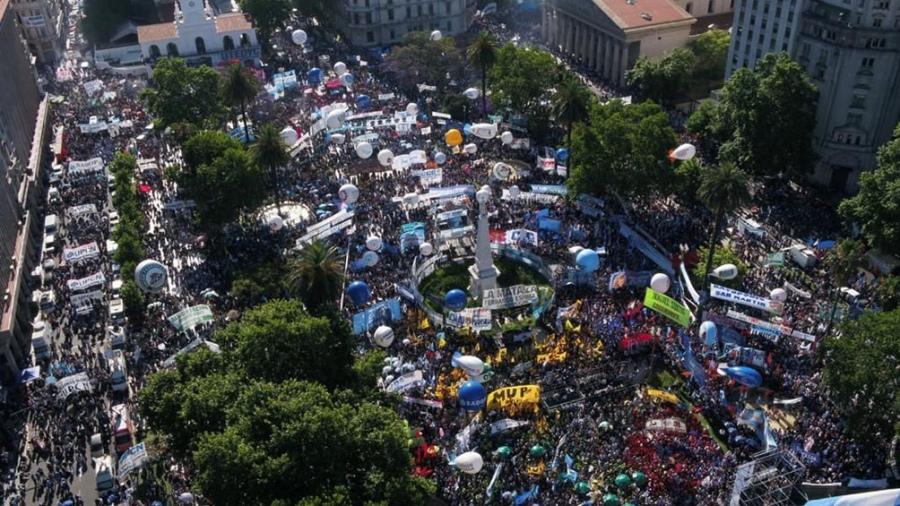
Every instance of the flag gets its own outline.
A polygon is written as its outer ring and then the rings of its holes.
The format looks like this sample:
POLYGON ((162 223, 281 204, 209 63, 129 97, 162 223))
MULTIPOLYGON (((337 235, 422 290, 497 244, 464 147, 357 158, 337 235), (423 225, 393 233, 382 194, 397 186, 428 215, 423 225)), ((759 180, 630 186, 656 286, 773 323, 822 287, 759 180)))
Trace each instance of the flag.
POLYGON ((516 506, 521 506, 525 505, 529 501, 538 497, 539 489, 539 485, 534 485, 531 490, 519 494, 515 497, 514 504, 516 506))

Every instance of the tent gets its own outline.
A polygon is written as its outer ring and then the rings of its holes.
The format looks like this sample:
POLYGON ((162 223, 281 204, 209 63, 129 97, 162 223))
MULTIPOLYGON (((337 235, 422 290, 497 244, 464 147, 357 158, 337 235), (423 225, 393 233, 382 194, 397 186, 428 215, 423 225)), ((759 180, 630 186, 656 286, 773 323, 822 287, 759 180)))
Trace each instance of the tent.
POLYGON ((895 506, 900 505, 900 488, 895 489, 885 490, 839 496, 809 501, 804 506, 895 506))

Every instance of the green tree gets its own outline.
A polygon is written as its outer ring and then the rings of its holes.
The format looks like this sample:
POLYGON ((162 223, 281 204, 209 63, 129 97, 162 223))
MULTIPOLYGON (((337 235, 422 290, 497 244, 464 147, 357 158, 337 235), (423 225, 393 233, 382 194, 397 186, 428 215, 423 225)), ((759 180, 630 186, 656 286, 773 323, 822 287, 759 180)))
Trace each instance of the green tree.
POLYGON ((493 103, 520 113, 529 114, 537 110, 542 100, 548 98, 551 90, 557 82, 561 72, 560 67, 552 55, 546 51, 528 48, 518 48, 510 43, 496 51, 496 61, 489 71, 488 75, 491 85, 493 103))
MULTIPOLYGON (((738 269, 738 276, 731 280, 725 280, 717 279, 715 283, 737 289, 740 289, 744 275, 749 270, 749 266, 743 262, 738 254, 731 245, 717 245, 714 252, 712 266, 719 266, 725 264, 734 264, 738 269)), ((706 264, 699 264, 694 268, 692 277, 694 284, 699 286, 704 284, 708 278, 706 264)), ((698 258, 708 257, 710 250, 707 245, 702 245, 697 248, 698 258)))
POLYGON ((497 53, 496 44, 492 36, 486 32, 481 32, 469 46, 467 49, 466 56, 469 64, 478 69, 481 75, 482 114, 487 115, 487 84, 488 72, 496 62, 497 58, 497 53))
POLYGON ((195 173, 202 165, 211 163, 223 153, 229 149, 241 149, 241 143, 226 133, 220 130, 202 130, 191 135, 182 147, 182 154, 185 164, 189 169, 191 173, 195 173))
POLYGON ((702 175, 705 168, 699 158, 696 157, 689 160, 678 162, 674 170, 677 182, 676 186, 677 192, 691 199, 695 199, 701 180, 702 175))
POLYGON ((304 247, 300 252, 299 256, 290 263, 288 281, 292 291, 303 300, 307 307, 314 311, 329 305, 333 305, 340 294, 341 288, 344 278, 344 262, 340 251, 335 247, 321 240, 316 240, 304 247))
POLYGON ((312 380, 331 387, 347 384, 352 375, 351 370, 355 340, 344 320, 338 319, 339 325, 332 325, 328 318, 310 316, 297 300, 274 300, 245 312, 240 321, 234 322, 215 334, 218 343, 226 348, 228 356, 251 377, 275 381, 294 379, 312 380))
POLYGON ((276 30, 282 27, 283 21, 290 18, 291 10, 292 6, 290 0, 240 0, 240 6, 242 10, 252 16, 254 24, 264 37, 268 38, 276 30))
POLYGON ((721 113, 722 109, 719 103, 711 99, 700 102, 699 106, 693 112, 688 119, 685 125, 689 133, 699 136, 702 144, 712 150, 718 150, 719 145, 726 140, 728 140, 729 133, 722 123, 721 113))
POLYGON ((123 283, 121 290, 121 297, 125 308, 125 312, 128 318, 133 322, 139 322, 143 319, 145 306, 144 296, 141 290, 133 280, 129 279, 123 283))
POLYGON ((626 195, 648 194, 660 190, 669 191, 674 175, 667 157, 668 150, 675 146, 676 138, 666 115, 655 103, 645 102, 626 106, 620 101, 616 100, 606 104, 592 103, 587 124, 577 124, 573 131, 571 146, 570 185, 578 192, 601 194, 611 191, 626 195))
POLYGON ((255 77, 246 69, 239 64, 234 64, 227 67, 221 82, 221 93, 224 100, 228 105, 239 108, 244 126, 245 142, 250 144, 250 127, 246 111, 246 107, 249 102, 255 98, 259 90, 260 86, 255 77))
POLYGON ((566 126, 566 146, 571 146, 572 127, 577 123, 582 123, 589 118, 588 109, 591 102, 591 94, 585 86, 572 77, 567 77, 558 87, 551 102, 552 117, 556 121, 566 126))
POLYGON ((839 286, 846 286, 854 276, 858 274, 859 268, 863 267, 863 263, 865 252, 864 245, 859 241, 851 239, 843 239, 837 243, 826 259, 826 263, 830 270, 835 283, 839 286))
POLYGON ((357 359, 353 364, 353 368, 356 378, 356 391, 374 391, 378 379, 381 375, 384 364, 384 359, 389 355, 383 350, 377 348, 368 351, 357 359))
MULTIPOLYGON (((729 163, 724 163, 709 167, 702 173, 700 185, 697 191, 698 198, 713 212, 715 219, 708 244, 708 253, 704 271, 706 275, 712 272, 715 252, 719 242, 719 236, 726 214, 741 207, 750 200, 748 175, 740 169, 729 163)), ((701 281, 701 285, 705 290, 708 280, 704 278, 701 281)), ((698 308, 698 314, 702 313, 698 308)))
POLYGON ((900 376, 897 372, 900 353, 900 309, 888 312, 878 313, 867 312, 858 320, 846 320, 842 323, 840 336, 827 337, 823 344, 824 368, 823 379, 830 390, 831 398, 847 418, 850 430, 859 437, 874 441, 885 441, 896 434, 900 434, 900 398, 897 394, 900 389, 900 376))
POLYGON ((702 33, 690 42, 688 46, 696 58, 693 74, 694 80, 699 79, 714 82, 720 81, 724 79, 728 49, 730 42, 730 36, 727 30, 713 29, 702 33))
POLYGON ((697 59, 691 51, 685 48, 675 48, 660 59, 654 59, 646 57, 639 57, 634 66, 626 72, 626 81, 629 86, 637 87, 648 98, 661 103, 665 103, 686 93, 691 83, 693 70, 697 59))
POLYGON ((859 181, 859 192, 854 196, 843 200, 838 209, 841 216, 846 220, 859 226, 863 236, 869 244, 888 253, 896 255, 900 254, 900 124, 895 129, 891 140, 879 148, 877 155, 877 168, 873 171, 862 172, 859 181))
POLYGON ((439 93, 443 93, 451 80, 460 79, 464 65, 463 58, 453 39, 447 36, 439 41, 431 40, 429 34, 424 32, 412 32, 406 36, 402 44, 392 49, 383 62, 382 67, 387 75, 409 96, 417 96, 419 83, 437 87, 439 93))
POLYGON ((273 123, 268 123, 260 127, 256 141, 250 148, 250 153, 255 163, 266 170, 269 178, 270 187, 274 194, 279 214, 281 201, 278 180, 278 168, 287 165, 291 158, 286 145, 281 138, 280 130, 273 123))
POLYGON ((265 175, 263 170, 253 161, 248 153, 240 148, 229 148, 210 163, 201 165, 194 176, 184 177, 185 191, 196 202, 201 221, 214 230, 221 226, 234 221, 242 210, 254 208, 261 203, 265 193, 265 175))
POLYGON ((181 124, 190 124, 202 127, 217 127, 221 122, 223 113, 218 94, 220 77, 215 70, 207 66, 189 67, 182 58, 162 58, 155 64, 152 78, 154 86, 143 91, 141 95, 154 119, 154 125, 160 129, 181 124))
POLYGON ((878 302, 882 310, 887 311, 892 311, 900 307, 900 276, 892 275, 888 275, 880 277, 875 291, 878 302))

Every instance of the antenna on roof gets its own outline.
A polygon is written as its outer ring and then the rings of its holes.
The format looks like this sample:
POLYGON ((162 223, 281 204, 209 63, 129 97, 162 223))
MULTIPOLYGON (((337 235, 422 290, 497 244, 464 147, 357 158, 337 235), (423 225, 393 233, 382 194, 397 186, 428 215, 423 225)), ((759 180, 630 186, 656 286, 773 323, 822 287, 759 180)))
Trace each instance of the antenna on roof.
POLYGON ((647 21, 651 21, 652 19, 652 15, 646 11, 641 13, 641 17, 645 20, 647 21))
POLYGON ((634 5, 636 2, 636 0, 626 0, 626 3, 629 5, 634 5))

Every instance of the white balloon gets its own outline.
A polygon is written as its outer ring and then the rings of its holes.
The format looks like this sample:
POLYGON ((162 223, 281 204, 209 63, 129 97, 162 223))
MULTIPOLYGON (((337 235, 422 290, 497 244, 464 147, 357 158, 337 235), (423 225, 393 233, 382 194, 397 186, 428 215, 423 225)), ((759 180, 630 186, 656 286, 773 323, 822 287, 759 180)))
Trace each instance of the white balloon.
POLYGON ((473 451, 469 451, 457 456, 452 463, 462 472, 468 474, 477 474, 482 468, 484 463, 481 455, 473 451))
POLYGON ((431 243, 425 242, 419 245, 419 253, 424 256, 430 256, 433 252, 433 246, 431 243))
POLYGON ((518 197, 520 193, 520 188, 516 185, 514 185, 509 188, 509 193, 510 197, 514 199, 518 197))
POLYGON ((667 292, 671 285, 671 280, 667 274, 661 273, 657 273, 652 276, 650 284, 651 288, 658 293, 662 294, 667 292))
POLYGON ((471 130, 472 134, 479 138, 486 139, 493 139, 497 134, 497 125, 490 123, 478 123, 471 126, 471 130))
POLYGON ((688 142, 677 147, 672 153, 672 158, 679 160, 689 160, 695 157, 696 151, 696 147, 688 142))
POLYGON ((435 153, 434 158, 435 162, 439 165, 443 165, 446 162, 447 158, 445 153, 439 151, 435 153))
POLYGON ((333 69, 336 74, 340 76, 347 72, 347 67, 345 63, 339 61, 334 64, 333 69))
POLYGON ((383 242, 381 238, 373 235, 374 236, 369 236, 366 240, 365 245, 367 249, 372 251, 376 251, 380 250, 383 245, 383 242))
POLYGON ((412 102, 410 102, 406 107, 406 112, 411 115, 416 115, 418 112, 418 107, 416 103, 412 102))
POLYGON ((481 94, 479 89, 474 87, 467 89, 463 92, 464 96, 472 100, 479 98, 480 94, 481 94))
POLYGON ((382 375, 387 375, 393 370, 392 366, 388 365, 387 365, 382 368, 382 375))
POLYGON ((494 164, 492 171, 493 176, 498 179, 503 181, 508 180, 511 175, 514 169, 509 165, 503 162, 498 162, 494 164))
POLYGON ((134 274, 136 284, 144 291, 154 293, 163 290, 167 285, 167 269, 163 264, 155 260, 148 259, 141 262, 136 266, 134 274))
POLYGON ((699 330, 699 335, 702 339, 706 339, 708 336, 714 339, 717 335, 717 328, 714 322, 710 321, 705 321, 700 325, 699 330))
POLYGON ((395 378, 395 376, 391 375, 389 375, 385 377, 384 382, 385 385, 390 384, 395 378))
POLYGON ((363 253, 361 258, 363 263, 367 267, 373 267, 378 263, 379 259, 379 255, 374 251, 367 251, 363 253))
POLYGON ((439 41, 442 39, 442 35, 441 31, 437 30, 431 32, 430 36, 430 40, 435 41, 439 41))
POLYGON ((387 149, 383 149, 378 152, 377 159, 381 165, 386 167, 392 165, 394 159, 394 155, 391 150, 387 149))
POLYGON ((775 301, 782 302, 786 301, 788 296, 787 291, 780 287, 774 289, 770 291, 770 298, 775 301))
POLYGON ((472 143, 468 144, 466 144, 463 149, 466 153, 470 154, 474 154, 476 153, 478 149, 476 144, 472 143))
POLYGON ((373 148, 371 144, 366 141, 358 143, 355 147, 355 151, 358 156, 363 159, 368 159, 373 153, 373 148))
POLYGON ((284 221, 282 217, 278 215, 272 215, 267 221, 269 226, 271 230, 276 231, 280 230, 284 225, 284 221))
POLYGON ((578 256, 576 255, 583 250, 585 248, 579 245, 575 245, 568 248, 569 253, 574 256, 578 256))
POLYGON ((504 131, 500 136, 501 141, 504 145, 508 145, 512 143, 514 139, 512 132, 506 131, 504 131))
POLYGON ((299 45, 303 45, 307 41, 308 37, 307 33, 303 30, 299 29, 292 32, 291 37, 294 44, 299 45))
POLYGON ((383 325, 376 328, 373 334, 373 342, 380 347, 385 348, 390 346, 394 339, 394 331, 388 326, 383 325))
POLYGON ((733 264, 724 264, 713 270, 712 275, 713 276, 723 280, 730 280, 736 278, 738 274, 738 268, 733 264))
POLYGON ((333 144, 341 144, 345 142, 346 138, 347 137, 343 134, 336 133, 331 135, 331 140, 329 141, 333 144))
MULTIPOLYGON (((404 372, 412 372, 415 370, 415 366, 411 364, 405 364, 403 370, 404 368, 404 372)), ((405 346, 409 346, 411 344, 411 340, 408 338, 406 338, 402 340, 402 344, 405 346)))
POLYGON ((346 109, 338 109, 330 111, 326 117, 326 127, 329 129, 336 129, 341 126, 345 119, 346 113, 346 109))
POLYGON ((469 355, 464 355, 453 359, 454 365, 464 371, 468 376, 479 376, 484 370, 484 363, 480 358, 469 355))
POLYGON ((287 146, 291 146, 296 143, 299 138, 295 129, 291 127, 285 127, 280 133, 281 139, 287 146))
POLYGON ((359 196, 359 189, 355 185, 351 184, 345 184, 340 187, 338 194, 342 201, 348 204, 353 204, 358 200, 359 196))

